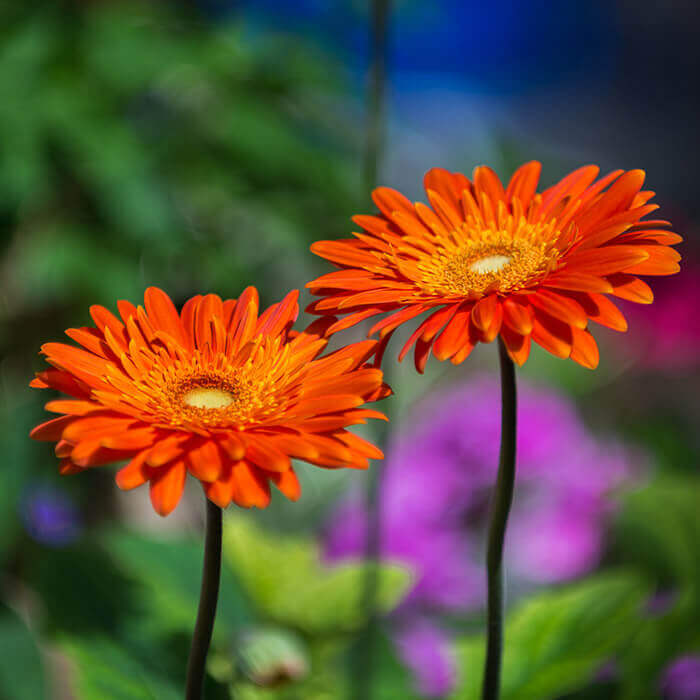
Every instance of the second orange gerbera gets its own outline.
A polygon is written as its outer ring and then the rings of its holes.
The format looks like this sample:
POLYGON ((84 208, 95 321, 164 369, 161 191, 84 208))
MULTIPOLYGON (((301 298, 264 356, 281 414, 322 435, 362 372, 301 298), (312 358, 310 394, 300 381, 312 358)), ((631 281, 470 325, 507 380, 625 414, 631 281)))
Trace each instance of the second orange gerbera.
POLYGON ((382 452, 345 428, 383 415, 360 405, 389 395, 380 370, 366 364, 376 348, 376 341, 357 342, 321 358, 326 345, 325 332, 335 319, 321 318, 300 334, 290 329, 298 314, 296 290, 258 316, 258 294, 254 287, 247 288, 238 300, 223 301, 213 294, 191 298, 179 314, 167 294, 153 287, 145 292, 145 308, 120 301, 118 318, 100 305, 90 308, 96 327, 71 329, 66 333, 82 347, 48 342, 41 348, 52 368, 38 374, 31 386, 55 389, 72 397, 48 402, 46 409, 62 415, 33 429, 32 438, 57 442, 56 451, 64 474, 122 460, 131 460, 117 473, 117 485, 127 490, 149 482, 152 505, 161 516, 170 513, 180 500, 188 472, 201 482, 209 499, 223 508, 233 501, 242 506, 264 507, 270 502, 270 481, 291 499, 299 498, 299 484, 290 460, 296 458, 324 467, 367 468, 369 458, 382 458, 382 452))
POLYGON ((401 360, 415 344, 415 365, 421 373, 431 352, 439 359, 462 363, 478 342, 491 342, 500 335, 511 358, 521 366, 529 356, 531 339, 559 358, 570 358, 586 367, 596 368, 599 357, 597 346, 587 327, 590 320, 623 332, 627 327, 625 318, 606 294, 645 304, 654 300, 650 288, 637 275, 669 275, 678 271, 679 254, 671 247, 683 239, 665 228, 669 222, 641 219, 658 207, 648 203, 655 193, 642 190, 644 171, 617 171, 595 181, 600 170, 595 166, 582 167, 540 194, 536 193, 541 165, 532 161, 518 169, 505 189, 491 168, 477 167, 471 182, 465 175, 434 168, 426 174, 424 183, 430 206, 411 202, 394 189, 377 188, 372 196, 382 216, 357 216, 353 220, 365 230, 352 239, 316 242, 311 250, 341 268, 306 285, 320 298, 309 307, 310 312, 323 315, 349 314, 329 327, 330 334, 380 314, 390 313, 375 324, 369 333, 379 332, 384 346, 397 327, 429 311, 400 351, 401 360))

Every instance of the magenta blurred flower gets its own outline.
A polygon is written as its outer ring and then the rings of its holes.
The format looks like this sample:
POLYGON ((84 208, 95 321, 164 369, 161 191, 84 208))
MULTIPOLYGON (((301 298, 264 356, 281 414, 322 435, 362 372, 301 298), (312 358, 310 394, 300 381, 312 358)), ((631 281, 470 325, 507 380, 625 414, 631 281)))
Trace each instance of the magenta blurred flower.
MULTIPOLYGON (((488 502, 497 471, 500 431, 500 394, 497 380, 492 378, 479 378, 455 389, 440 392, 425 400, 394 436, 389 447, 381 488, 381 553, 385 557, 408 564, 416 573, 416 583, 396 615, 404 620, 438 609, 448 612, 478 609, 484 602, 483 548, 488 502)), ((511 590, 572 579, 594 569, 602 556, 606 521, 613 504, 609 494, 628 478, 638 457, 614 441, 598 439, 588 432, 570 401, 558 393, 524 384, 520 389, 516 495, 508 530, 506 553, 511 590)), ((331 521, 326 540, 326 555, 330 561, 361 556, 365 548, 366 518, 361 499, 351 496, 339 506, 331 521)), ((419 665, 420 656, 406 653, 404 657, 416 671, 419 680, 442 672, 429 654, 419 665)))
POLYGON ((636 364, 649 369, 686 369, 698 365, 697 347, 700 342, 700 317, 696 312, 697 300, 700 296, 700 263, 696 263, 676 276, 660 279, 654 290, 655 300, 651 307, 640 307, 631 303, 624 306, 624 313, 629 318, 629 336, 620 351, 633 354, 636 364))
POLYGON ((700 700, 700 655, 688 655, 678 658, 667 667, 662 675, 660 689, 664 700, 700 700))

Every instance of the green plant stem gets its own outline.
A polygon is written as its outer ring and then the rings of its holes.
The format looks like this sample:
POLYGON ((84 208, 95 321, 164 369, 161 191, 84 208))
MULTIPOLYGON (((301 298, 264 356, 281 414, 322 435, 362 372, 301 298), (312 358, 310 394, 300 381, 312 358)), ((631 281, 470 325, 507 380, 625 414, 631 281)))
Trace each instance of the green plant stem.
POLYGON ((513 497, 515 476, 516 436, 516 407, 517 403, 514 365, 507 352, 503 342, 499 337, 499 350, 501 381, 502 413, 501 424, 501 441, 498 472, 495 490, 492 500, 487 549, 487 644, 482 693, 482 700, 497 700, 500 692, 500 676, 503 645, 504 593, 503 560, 504 542, 509 514, 513 497))
MULTIPOLYGON (((383 464, 379 462, 374 465, 368 475, 367 487, 365 499, 367 515, 367 536, 365 544, 365 557, 369 565, 361 593, 361 604, 368 616, 368 621, 358 636, 353 648, 352 663, 351 697, 357 700, 371 700, 375 667, 375 647, 379 632, 379 618, 377 613, 378 567, 372 565, 378 562, 381 548, 381 504, 380 491, 383 464)), ((370 47, 370 78, 367 95, 366 139, 363 172, 364 186, 367 194, 376 187, 380 162, 384 147, 384 121, 389 25, 391 6, 391 0, 371 0, 370 47)))
POLYGON ((385 133, 384 122, 386 76, 387 70, 388 35, 391 0, 371 0, 371 26, 370 47, 371 53, 370 80, 368 88, 367 103, 366 139, 364 165, 364 186, 368 192, 376 186, 379 166, 381 155, 384 149, 384 137, 385 133))
POLYGON ((220 583, 222 547, 222 509, 206 498, 206 527, 203 571, 198 610, 190 651, 187 668, 186 691, 185 700, 201 700, 203 689, 206 659, 213 631, 220 583))

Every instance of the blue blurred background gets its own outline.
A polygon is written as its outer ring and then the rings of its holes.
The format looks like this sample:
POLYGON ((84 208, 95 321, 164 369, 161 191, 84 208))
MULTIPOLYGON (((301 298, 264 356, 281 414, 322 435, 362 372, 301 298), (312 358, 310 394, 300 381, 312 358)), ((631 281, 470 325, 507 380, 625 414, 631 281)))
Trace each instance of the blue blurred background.
MULTIPOLYGON (((247 283, 257 285, 266 304, 328 269, 307 250, 312 240, 347 236, 354 213, 372 210, 362 173, 366 128, 370 6, 359 0, 128 2, 121 0, 59 0, 0 5, 0 424, 5 465, 0 474, 0 699, 179 698, 198 590, 202 519, 201 493, 192 487, 177 512, 163 521, 151 511, 146 491, 119 493, 110 467, 61 478, 50 446, 29 442, 28 431, 42 419, 44 399, 26 385, 43 363, 37 354, 41 342, 60 339, 65 328, 89 324, 88 306, 139 299, 148 285, 160 285, 178 302, 204 290, 235 298, 247 283)), ((686 238, 682 274, 653 282, 657 300, 651 307, 625 307, 631 329, 625 336, 596 328, 603 359, 595 374, 536 351, 522 372, 522 461, 509 544, 509 620, 503 698, 507 699, 700 699, 700 535, 698 317, 698 202, 696 181, 700 12, 690 1, 501 2, 394 0, 390 14, 385 145, 378 180, 420 200, 423 171, 437 165, 468 173, 487 162, 505 179, 524 160, 542 160, 544 185, 586 162, 610 168, 644 168, 664 217, 686 238)), ((477 698, 482 649, 484 519, 495 462, 498 416, 495 351, 483 346, 460 368, 429 365, 425 378, 389 360, 386 368, 397 395, 383 403, 392 420, 389 433, 367 435, 382 442, 388 454, 380 494, 382 534, 378 626, 364 603, 365 474, 328 472, 300 466, 304 496, 296 505, 277 499, 266 512, 231 512, 226 522, 224 584, 207 682, 207 698, 353 698, 359 673, 367 674, 371 698, 477 698), (370 643, 373 662, 363 671, 358 646, 370 643)))

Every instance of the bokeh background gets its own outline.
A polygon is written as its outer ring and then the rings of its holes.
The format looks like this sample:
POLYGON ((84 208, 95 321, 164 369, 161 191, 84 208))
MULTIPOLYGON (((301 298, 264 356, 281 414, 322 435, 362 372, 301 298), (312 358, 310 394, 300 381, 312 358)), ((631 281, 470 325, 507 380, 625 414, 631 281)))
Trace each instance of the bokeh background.
MULTIPOLYGON (((347 236, 351 214, 372 210, 363 176, 369 55, 370 4, 359 0, 195 0, 185 1, 57 0, 0 5, 0 426, 3 464, 0 473, 0 696, 1 700, 178 698, 199 587, 203 507, 196 487, 167 520, 154 515, 145 489, 123 495, 113 483, 113 467, 60 478, 50 446, 30 442, 27 432, 42 419, 44 396, 26 386, 41 362, 40 343, 60 339, 65 328, 89 324, 88 306, 140 299, 147 285, 159 285, 178 301, 207 290, 232 298, 254 283, 266 304, 328 269, 307 250, 312 240, 347 236)), ((595 373, 536 351, 522 372, 520 459, 515 509, 508 537, 509 611, 503 699, 700 699, 700 641, 699 318, 697 147, 700 12, 690 0, 527 1, 394 0, 390 14, 385 138, 378 179, 418 200, 423 171, 437 165, 463 171, 488 162, 505 178, 524 160, 541 159, 546 185, 583 163, 645 170, 663 214, 686 239, 682 274, 654 281, 655 305, 632 309, 628 334, 596 329, 603 356, 595 373)), ((224 581, 207 682, 208 699, 477 698, 482 656, 484 523, 498 446, 499 407, 495 348, 482 346, 458 369, 431 361, 425 376, 387 361, 396 396, 383 402, 392 427, 369 435, 387 448, 375 513, 367 516, 367 475, 301 468, 303 499, 293 506, 278 497, 266 512, 232 512, 226 521, 224 581), (367 519, 380 524, 381 573, 365 564, 367 519)))

